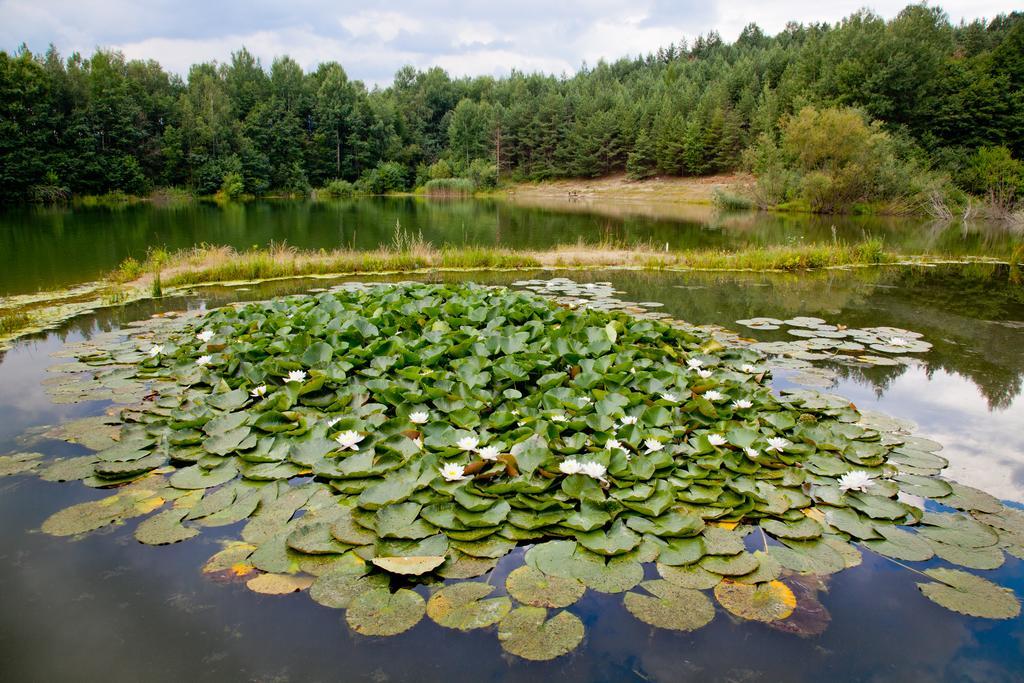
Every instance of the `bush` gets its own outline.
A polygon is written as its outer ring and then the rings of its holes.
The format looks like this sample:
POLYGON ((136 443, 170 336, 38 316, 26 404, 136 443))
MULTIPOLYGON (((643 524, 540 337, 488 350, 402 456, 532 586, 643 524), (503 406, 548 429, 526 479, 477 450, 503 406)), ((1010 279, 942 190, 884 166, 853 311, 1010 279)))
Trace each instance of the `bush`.
POLYGON ((876 122, 868 123, 861 112, 851 108, 805 108, 782 122, 779 142, 767 134, 763 134, 745 156, 746 165, 757 175, 757 196, 761 205, 804 204, 812 211, 822 213, 849 212, 857 206, 877 202, 892 202, 895 207, 922 203, 942 184, 940 179, 919 168, 898 149, 899 145, 876 122))
POLYGON ((1020 196, 1024 195, 1024 164, 1019 160, 1013 159, 1010 150, 1005 147, 982 147, 975 152, 961 176, 961 181, 970 192, 986 196, 989 202, 999 208, 1008 209, 1012 208, 1020 196))
POLYGON ((331 181, 325 186, 317 190, 317 196, 324 198, 347 198, 355 195, 355 186, 351 183, 342 179, 336 179, 331 181))
POLYGON ((446 197, 469 196, 473 194, 474 190, 474 182, 467 178, 443 178, 428 181, 424 186, 424 194, 431 196, 442 196, 446 197))
POLYGON ((473 185, 479 189, 494 189, 497 185, 497 168, 494 163, 486 159, 479 158, 473 160, 468 169, 467 174, 473 185))
POLYGON ((441 159, 428 167, 427 172, 428 178, 432 180, 452 178, 454 174, 449 163, 445 159, 441 159))
POLYGON ((739 195, 716 189, 713 193, 713 202, 716 207, 723 210, 748 210, 754 208, 754 203, 751 199, 739 195))
POLYGON ((230 200, 234 200, 239 198, 244 194, 245 188, 245 184, 244 179, 240 173, 236 172, 228 172, 224 177, 217 196, 230 200))
POLYGON ((407 190, 407 171, 404 165, 397 162, 382 162, 375 168, 364 172, 356 182, 357 191, 373 194, 382 194, 407 190))

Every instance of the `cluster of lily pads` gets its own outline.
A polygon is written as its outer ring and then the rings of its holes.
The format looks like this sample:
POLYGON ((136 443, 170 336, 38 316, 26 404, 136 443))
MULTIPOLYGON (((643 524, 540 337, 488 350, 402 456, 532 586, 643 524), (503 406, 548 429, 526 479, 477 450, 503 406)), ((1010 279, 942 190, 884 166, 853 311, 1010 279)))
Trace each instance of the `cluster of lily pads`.
POLYGON ((753 346, 764 353, 780 355, 803 360, 827 360, 838 363, 860 365, 898 365, 909 362, 912 354, 928 352, 932 347, 919 332, 886 326, 858 328, 850 328, 841 324, 831 324, 821 318, 806 316, 798 316, 787 320, 768 317, 760 317, 735 321, 750 329, 765 331, 788 327, 787 334, 800 339, 796 341, 758 342, 753 346))
MULTIPOLYGON (((776 624, 800 618, 799 594, 814 609, 810 580, 858 565, 863 549, 908 563, 937 559, 974 569, 998 568, 1007 552, 1024 557, 1024 515, 981 491, 942 479, 941 445, 904 433, 897 423, 859 412, 846 400, 812 391, 770 392, 763 357, 747 344, 728 345, 685 324, 567 305, 509 289, 405 283, 394 285, 346 285, 327 292, 154 319, 67 349, 77 360, 57 368, 81 388, 50 387, 62 395, 112 394, 134 405, 45 433, 85 443, 94 454, 52 461, 31 453, 0 460, 0 468, 116 489, 110 497, 61 510, 43 524, 47 533, 71 536, 154 512, 135 529, 136 539, 152 545, 182 541, 206 529, 245 521, 240 540, 227 543, 204 567, 209 573, 241 577, 258 593, 305 591, 320 604, 344 609, 351 629, 370 636, 402 633, 426 616, 445 628, 466 629, 494 626, 504 650, 527 659, 550 659, 579 645, 585 626, 569 609, 587 590, 624 594, 625 607, 640 620, 663 629, 694 630, 713 620, 716 610, 706 591, 734 616, 776 624), (526 546, 525 564, 510 573, 503 592, 478 580, 519 546, 526 546), (659 579, 645 580, 644 564, 656 563, 659 579)), ((1021 608, 1012 591, 960 569, 930 567, 923 594, 944 607, 978 617, 1013 618, 1021 608)))

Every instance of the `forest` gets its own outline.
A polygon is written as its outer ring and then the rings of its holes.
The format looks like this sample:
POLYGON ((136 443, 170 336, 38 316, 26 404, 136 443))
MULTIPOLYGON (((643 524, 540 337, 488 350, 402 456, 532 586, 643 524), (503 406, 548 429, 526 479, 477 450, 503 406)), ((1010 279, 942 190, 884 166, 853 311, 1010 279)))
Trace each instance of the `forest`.
POLYGON ((645 55, 582 66, 573 76, 511 71, 507 77, 452 77, 440 68, 401 67, 387 87, 371 87, 349 77, 341 63, 322 63, 309 72, 288 56, 277 57, 268 68, 243 47, 227 62, 194 64, 184 79, 154 61, 128 60, 113 50, 63 56, 57 50, 0 52, 0 202, 50 201, 114 192, 140 196, 161 188, 179 188, 198 195, 302 195, 317 187, 325 195, 405 191, 434 182, 486 189, 504 182, 625 173, 636 180, 656 175, 700 176, 748 169, 758 178, 752 201, 764 206, 789 205, 822 212, 847 210, 861 202, 881 201, 900 206, 954 203, 971 194, 1009 208, 1024 194, 1024 12, 953 25, 941 8, 911 4, 890 21, 864 9, 833 25, 792 23, 772 37, 752 23, 730 44, 714 32, 653 50, 645 55))

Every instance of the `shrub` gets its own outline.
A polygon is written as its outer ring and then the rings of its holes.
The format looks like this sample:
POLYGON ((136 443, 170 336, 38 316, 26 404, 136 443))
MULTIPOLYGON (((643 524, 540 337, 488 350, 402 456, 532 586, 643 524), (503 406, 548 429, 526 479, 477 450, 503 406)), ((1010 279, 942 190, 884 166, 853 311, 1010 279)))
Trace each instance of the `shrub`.
POLYGON ((239 198, 244 194, 245 188, 245 184, 244 179, 240 173, 236 172, 228 172, 224 177, 217 196, 230 200, 234 200, 239 198))
POLYGON ((355 195, 355 186, 351 183, 342 179, 334 179, 325 186, 317 190, 317 196, 325 198, 347 198, 355 195))
POLYGON ((479 189, 492 189, 497 186, 497 168, 494 163, 486 159, 479 158, 472 161, 467 171, 468 176, 474 186, 479 189))
POLYGON ((754 208, 754 203, 751 199, 732 193, 717 189, 713 193, 713 202, 716 207, 723 210, 748 210, 754 208))
POLYGON ((445 159, 441 159, 428 167, 427 171, 428 179, 433 180, 451 178, 455 175, 454 174, 449 163, 445 159))
POLYGON ((806 108, 783 121, 778 142, 768 134, 763 134, 745 156, 746 165, 758 176, 756 193, 760 204, 794 203, 797 199, 812 211, 823 213, 849 212, 856 206, 878 202, 894 202, 895 206, 922 204, 941 183, 938 178, 916 166, 908 153, 875 122, 869 123, 860 111, 850 108, 806 108))
POLYGON ((398 162, 382 162, 373 169, 364 172, 356 182, 356 187, 359 191, 371 194, 384 194, 390 192, 403 191, 407 189, 407 168, 398 162))
POLYGON ((1005 147, 981 147, 974 153, 962 175, 961 180, 967 189, 975 194, 984 195, 996 208, 1011 209, 1019 196, 1024 195, 1024 163, 1012 158, 1010 150, 1005 147))
POLYGON ((424 186, 424 193, 430 196, 443 196, 447 197, 464 196, 472 195, 474 188, 473 181, 467 178, 444 178, 430 180, 424 186))

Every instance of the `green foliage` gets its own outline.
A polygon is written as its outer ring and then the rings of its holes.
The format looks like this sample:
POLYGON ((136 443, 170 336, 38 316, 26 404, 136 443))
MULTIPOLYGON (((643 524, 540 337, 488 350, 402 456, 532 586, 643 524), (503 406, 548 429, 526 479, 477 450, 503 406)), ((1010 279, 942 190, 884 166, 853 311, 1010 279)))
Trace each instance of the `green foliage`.
POLYGON ((407 169, 401 164, 397 162, 383 162, 376 167, 363 173, 354 186, 358 191, 370 194, 385 194, 391 192, 399 192, 408 189, 407 182, 407 169))
POLYGON ((348 181, 340 179, 334 179, 318 190, 317 191, 317 196, 327 198, 345 198, 352 197, 355 193, 355 186, 348 181))
POLYGON ((467 170, 466 175, 473 185, 479 189, 492 189, 496 187, 497 183, 497 168, 495 164, 486 159, 478 158, 472 161, 467 170))
POLYGON ((441 159, 428 167, 427 174, 430 180, 448 179, 454 177, 454 174, 450 165, 446 160, 441 159))
POLYGON ((1020 196, 1024 196, 1024 163, 1012 157, 1009 148, 1001 147, 980 147, 969 160, 968 165, 962 175, 962 183, 969 191, 986 196, 992 204, 1002 208, 1011 208, 1020 196))
POLYGON ((240 173, 234 172, 229 172, 224 177, 218 192, 218 196, 231 200, 239 199, 245 193, 245 184, 244 179, 240 173))
MULTIPOLYGON (((492 175, 533 180, 627 172, 632 179, 661 175, 700 175, 738 170, 744 157, 766 155, 766 137, 782 145, 781 128, 807 105, 862 111, 872 133, 887 133, 898 160, 914 159, 914 169, 893 169, 921 193, 949 192, 917 169, 932 168, 969 183, 968 159, 979 148, 1006 148, 1014 160, 1024 156, 1024 15, 1018 12, 955 26, 939 8, 912 4, 890 21, 863 9, 833 26, 794 23, 772 37, 753 24, 731 45, 713 33, 645 55, 584 68, 570 78, 513 72, 510 76, 453 79, 441 69, 401 68, 390 86, 369 90, 333 61, 307 72, 286 56, 266 67, 243 47, 226 62, 194 64, 183 80, 150 61, 127 60, 119 53, 100 50, 91 56, 0 52, 0 201, 59 201, 67 195, 143 194, 153 187, 178 186, 206 196, 218 192, 227 173, 240 173, 246 194, 303 193, 337 179, 356 182, 367 192, 391 191, 448 177, 470 177, 479 189, 490 187, 492 175)), ((864 194, 857 177, 820 169, 799 172, 795 179, 784 164, 766 164, 771 173, 759 174, 759 203, 800 202, 816 210, 836 210, 864 194)), ((886 187, 881 194, 906 197, 913 187, 886 187)), ((863 158, 846 165, 852 174, 863 158)))
POLYGON ((720 209, 736 211, 747 210, 754 208, 754 202, 749 198, 739 195, 721 190, 715 190, 713 194, 713 201, 715 206, 720 209))
POLYGON ((474 185, 473 181, 467 178, 440 178, 428 181, 423 187, 424 193, 430 196, 471 196, 474 191, 474 185))
POLYGON ((847 108, 818 109, 808 106, 782 123, 779 144, 769 134, 763 134, 754 148, 747 155, 747 162, 758 178, 758 192, 762 203, 770 205, 798 201, 810 211, 826 213, 855 211, 860 203, 904 200, 913 201, 937 181, 915 168, 913 162, 902 159, 893 140, 877 122, 869 124, 858 110, 847 108))

